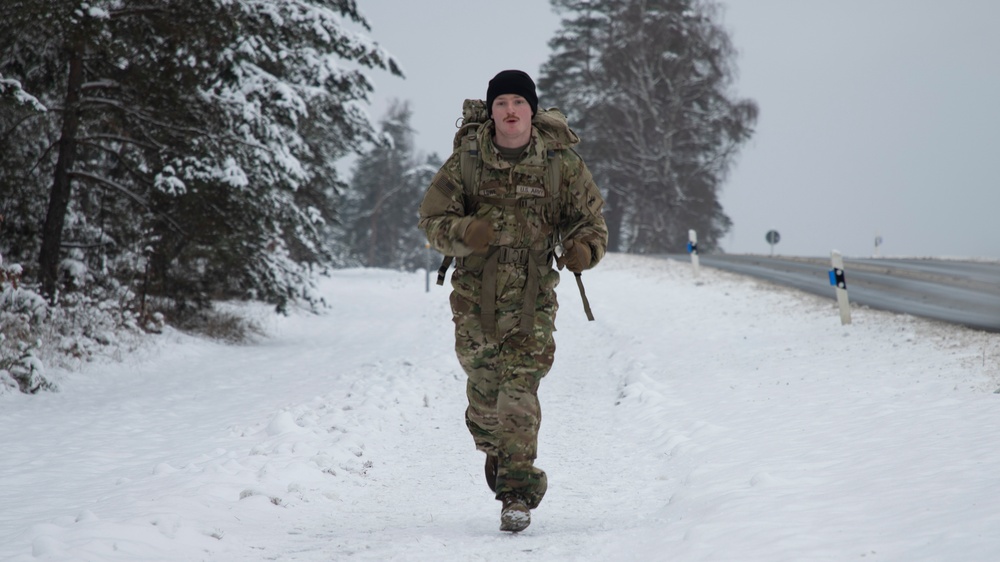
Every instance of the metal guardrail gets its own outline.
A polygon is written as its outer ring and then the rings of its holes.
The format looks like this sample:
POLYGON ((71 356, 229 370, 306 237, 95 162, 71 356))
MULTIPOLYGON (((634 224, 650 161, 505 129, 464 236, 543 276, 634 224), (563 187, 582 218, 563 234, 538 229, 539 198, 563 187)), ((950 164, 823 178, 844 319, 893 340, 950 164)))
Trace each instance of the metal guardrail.
MULTIPOLYGON (((992 332, 1000 332, 1000 263, 931 259, 854 258, 845 260, 845 269, 851 302, 878 309, 938 320, 992 332)), ((829 259, 805 257, 776 257, 735 254, 701 254, 700 265, 766 280, 825 297, 834 298, 836 292, 828 283, 829 259)), ((671 254, 672 259, 687 261, 687 256, 671 254)))

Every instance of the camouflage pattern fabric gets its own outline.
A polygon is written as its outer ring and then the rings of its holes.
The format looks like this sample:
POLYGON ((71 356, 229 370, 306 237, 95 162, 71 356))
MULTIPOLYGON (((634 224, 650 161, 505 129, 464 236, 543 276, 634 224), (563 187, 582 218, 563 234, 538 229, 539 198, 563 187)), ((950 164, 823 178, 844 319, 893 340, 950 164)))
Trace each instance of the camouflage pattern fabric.
POLYGON ((459 149, 452 155, 435 176, 420 207, 420 226, 432 246, 445 255, 458 257, 452 279, 451 303, 455 328, 455 347, 459 362, 468 376, 466 423, 478 449, 499 457, 496 497, 516 492, 533 510, 545 494, 547 483, 545 472, 534 466, 541 412, 537 396, 539 383, 552 367, 555 348, 553 335, 558 304, 554 290, 559 281, 559 272, 552 268, 552 249, 564 235, 591 247, 593 268, 606 252, 607 230, 601 211, 604 202, 582 159, 572 150, 561 150, 561 180, 558 193, 547 193, 545 183, 548 145, 536 126, 523 159, 513 164, 502 158, 492 141, 492 120, 478 129, 477 142, 482 163, 476 186, 463 186, 459 149), (497 266, 495 297, 496 316, 495 337, 487 337, 481 319, 482 275, 486 256, 476 255, 462 242, 466 226, 476 218, 486 218, 495 226, 495 245, 528 250, 546 258, 537 261, 539 290, 535 298, 534 321, 528 334, 519 330, 528 276, 526 263, 502 263, 497 266), (513 206, 493 204, 480 198, 529 200, 513 206), (548 199, 549 204, 531 205, 548 199))
MULTIPOLYGON (((539 294, 533 333, 512 335, 500 343, 490 342, 484 336, 478 312, 479 304, 467 300, 454 291, 451 297, 455 326, 455 348, 460 364, 468 376, 466 423, 478 449, 499 457, 496 488, 497 498, 512 491, 523 498, 532 510, 536 507, 544 495, 547 486, 546 473, 532 464, 537 455, 537 436, 541 420, 541 411, 537 393, 540 382, 553 365, 555 346, 553 335, 557 304, 554 292, 539 294)), ((508 319, 513 315, 501 314, 500 319, 508 319)))

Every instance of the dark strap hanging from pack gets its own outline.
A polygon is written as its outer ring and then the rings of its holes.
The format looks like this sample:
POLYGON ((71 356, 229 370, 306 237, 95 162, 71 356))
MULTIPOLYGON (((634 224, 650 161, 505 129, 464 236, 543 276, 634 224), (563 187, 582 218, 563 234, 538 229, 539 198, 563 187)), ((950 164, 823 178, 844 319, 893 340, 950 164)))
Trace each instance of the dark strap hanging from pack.
POLYGON ((436 283, 438 285, 443 285, 444 281, 447 271, 451 264, 453 260, 453 256, 445 256, 439 268, 436 283))
POLYGON ((497 333, 496 324, 496 297, 497 277, 499 261, 499 247, 492 246, 486 257, 486 262, 481 275, 480 314, 483 331, 488 340, 496 340, 497 333))
POLYGON ((592 312, 588 298, 587 298, 582 280, 582 273, 574 273, 577 284, 583 303, 584 308, 588 321, 594 321, 595 319, 592 312))
POLYGON ((539 266, 535 252, 528 252, 527 276, 519 328, 519 332, 526 335, 532 332, 534 324, 535 310, 539 288, 539 266))

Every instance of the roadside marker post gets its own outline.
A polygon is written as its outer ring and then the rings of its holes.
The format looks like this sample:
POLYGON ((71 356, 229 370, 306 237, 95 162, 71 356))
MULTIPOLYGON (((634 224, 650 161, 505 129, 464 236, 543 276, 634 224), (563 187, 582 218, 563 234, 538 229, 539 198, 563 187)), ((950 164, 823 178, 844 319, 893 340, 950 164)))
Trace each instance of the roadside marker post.
POLYGON ((691 261, 693 268, 695 277, 699 277, 699 258, 697 250, 697 234, 695 230, 689 228, 689 241, 687 245, 687 251, 691 256, 691 261))
POLYGON ((845 277, 843 257, 839 251, 833 250, 831 253, 831 261, 833 269, 829 271, 830 284, 834 285, 838 303, 842 325, 850 324, 851 320, 850 309, 845 277))

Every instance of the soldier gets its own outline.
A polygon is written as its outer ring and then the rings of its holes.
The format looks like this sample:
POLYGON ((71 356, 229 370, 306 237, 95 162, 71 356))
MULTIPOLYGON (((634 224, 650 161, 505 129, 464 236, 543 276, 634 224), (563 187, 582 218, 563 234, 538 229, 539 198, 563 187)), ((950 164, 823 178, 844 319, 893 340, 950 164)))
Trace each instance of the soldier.
POLYGON ((545 472, 534 466, 541 413, 537 393, 540 381, 552 367, 555 346, 553 335, 557 301, 554 290, 560 277, 552 261, 576 274, 597 264, 606 252, 607 230, 602 214, 603 200, 583 160, 570 148, 580 141, 557 110, 539 111, 534 82, 525 72, 505 69, 489 82, 485 104, 486 120, 465 137, 435 176, 421 204, 419 225, 433 247, 445 255, 457 257, 450 300, 455 328, 455 347, 460 364, 468 376, 466 422, 477 448, 486 454, 485 472, 488 485, 502 505, 500 530, 518 532, 530 525, 530 510, 538 506, 548 486, 545 472))

